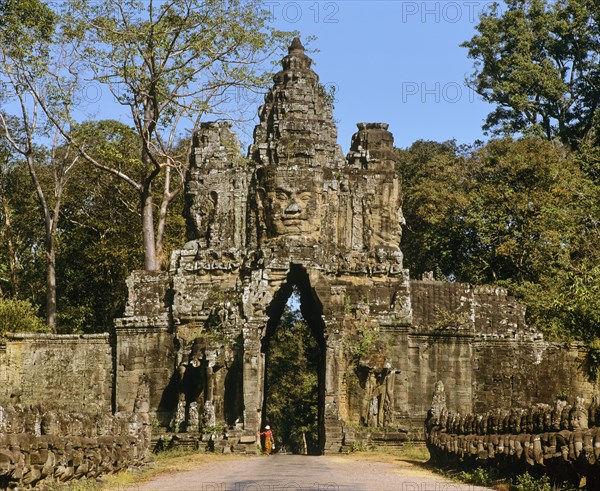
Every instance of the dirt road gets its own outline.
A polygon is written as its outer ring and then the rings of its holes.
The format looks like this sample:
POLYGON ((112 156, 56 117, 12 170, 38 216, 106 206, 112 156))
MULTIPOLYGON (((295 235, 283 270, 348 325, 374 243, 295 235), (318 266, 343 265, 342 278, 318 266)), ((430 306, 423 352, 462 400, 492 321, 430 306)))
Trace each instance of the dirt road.
POLYGON ((209 463, 192 470, 155 477, 150 481, 128 489, 135 491, 315 491, 482 491, 488 488, 455 483, 444 479, 418 464, 396 459, 386 463, 343 456, 312 457, 289 455, 274 455, 269 457, 259 457, 209 463))

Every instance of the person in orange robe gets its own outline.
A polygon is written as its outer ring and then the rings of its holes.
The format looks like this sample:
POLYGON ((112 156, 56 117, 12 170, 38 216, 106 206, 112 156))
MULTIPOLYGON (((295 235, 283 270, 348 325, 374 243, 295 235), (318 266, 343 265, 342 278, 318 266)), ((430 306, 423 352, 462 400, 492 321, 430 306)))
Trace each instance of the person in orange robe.
POLYGON ((259 432, 259 436, 264 436, 264 451, 267 456, 270 455, 271 451, 275 448, 274 443, 274 437, 269 425, 265 425, 265 431, 263 432, 259 432))

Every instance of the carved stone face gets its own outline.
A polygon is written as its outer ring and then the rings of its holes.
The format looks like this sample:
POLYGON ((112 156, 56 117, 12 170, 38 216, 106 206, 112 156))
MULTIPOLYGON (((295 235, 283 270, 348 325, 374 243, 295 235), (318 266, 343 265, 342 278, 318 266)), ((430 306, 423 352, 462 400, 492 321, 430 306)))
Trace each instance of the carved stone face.
POLYGON ((265 175, 261 191, 267 234, 269 238, 284 236, 308 239, 316 238, 320 225, 319 209, 320 203, 320 180, 311 170, 301 169, 270 169, 265 175))
POLYGON ((572 430, 587 429, 588 427, 588 417, 585 411, 580 410, 576 410, 572 412, 570 419, 572 430))

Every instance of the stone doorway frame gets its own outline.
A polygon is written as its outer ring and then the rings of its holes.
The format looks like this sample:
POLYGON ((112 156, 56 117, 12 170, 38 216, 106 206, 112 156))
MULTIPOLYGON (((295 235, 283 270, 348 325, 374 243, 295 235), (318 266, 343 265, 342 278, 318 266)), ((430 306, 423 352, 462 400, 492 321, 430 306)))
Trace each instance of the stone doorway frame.
POLYGON ((285 307, 295 287, 300 295, 300 312, 317 344, 319 352, 319 358, 317 372, 318 394, 317 408, 318 446, 318 455, 324 454, 325 438, 325 386, 327 365, 326 361, 327 347, 325 323, 323 316, 323 308, 316 292, 311 286, 308 272, 302 264, 291 263, 286 278, 275 294, 266 311, 268 318, 267 324, 260 339, 261 360, 263 365, 262 378, 259 382, 262 388, 261 407, 261 429, 267 423, 268 411, 268 398, 269 390, 267 382, 268 360, 267 352, 270 341, 278 328, 285 307))

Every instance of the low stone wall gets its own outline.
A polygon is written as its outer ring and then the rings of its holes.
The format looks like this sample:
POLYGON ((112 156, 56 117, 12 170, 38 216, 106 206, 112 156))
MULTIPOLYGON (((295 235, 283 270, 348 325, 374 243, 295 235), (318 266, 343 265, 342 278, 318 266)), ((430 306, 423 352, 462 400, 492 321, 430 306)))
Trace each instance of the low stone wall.
POLYGON ((501 473, 514 475, 528 471, 533 474, 548 474, 554 482, 570 481, 577 486, 586 477, 587 489, 600 489, 600 398, 595 397, 587 408, 582 398, 576 398, 573 407, 565 400, 557 400, 553 406, 546 404, 536 404, 526 409, 518 408, 509 408, 476 415, 464 415, 448 412, 445 403, 445 396, 442 384, 438 382, 426 423, 426 442, 434 464, 444 467, 471 468, 481 466, 498 469, 501 473))
POLYGON ((172 449, 180 449, 192 451, 211 452, 223 454, 232 454, 256 455, 258 451, 258 441, 256 435, 240 430, 228 430, 210 433, 186 432, 188 433, 164 433, 156 436, 152 442, 152 449, 156 452, 172 449))
POLYGON ((341 449, 342 452, 349 452, 366 448, 386 448, 392 450, 397 450, 402 449, 408 440, 408 432, 404 429, 398 429, 397 431, 385 430, 381 428, 357 428, 346 426, 343 429, 343 445, 341 449))
POLYGON ((10 403, 46 407, 59 407, 64 410, 78 413, 93 414, 111 412, 112 406, 113 378, 113 360, 109 334, 73 335, 66 335, 31 333, 8 333, 0 337, 0 406, 10 403))
POLYGON ((148 413, 119 413, 113 416, 109 414, 94 416, 69 413, 58 411, 45 411, 39 407, 8 406, 0 407, 0 488, 32 487, 51 482, 64 482, 85 477, 94 478, 129 468, 143 466, 152 461, 150 449, 151 429, 148 413))

